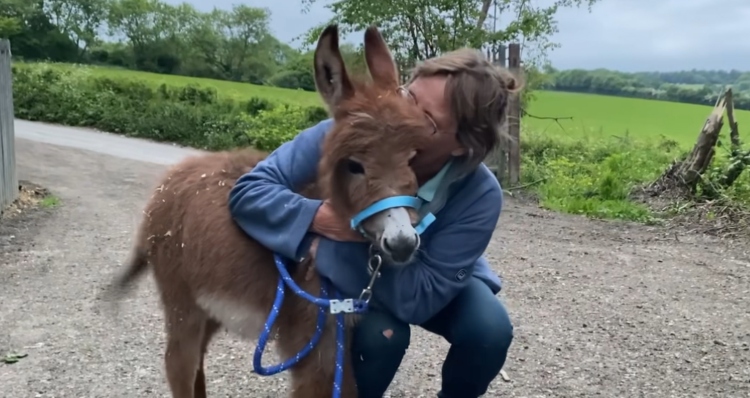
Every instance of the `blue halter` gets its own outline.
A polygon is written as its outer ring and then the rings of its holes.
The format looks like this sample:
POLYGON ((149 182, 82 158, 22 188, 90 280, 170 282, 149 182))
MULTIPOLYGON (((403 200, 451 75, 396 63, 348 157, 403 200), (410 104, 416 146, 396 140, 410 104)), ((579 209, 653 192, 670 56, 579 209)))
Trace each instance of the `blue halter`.
MULTIPOLYGON (((333 393, 333 398, 340 398, 343 378, 345 339, 345 332, 344 313, 362 313, 367 311, 372 292, 372 287, 379 274, 379 270, 382 264, 382 260, 378 254, 374 254, 369 261, 368 267, 372 273, 368 286, 363 290, 358 299, 341 299, 341 295, 335 289, 330 281, 321 277, 321 297, 317 298, 309 294, 296 284, 289 274, 285 260, 280 255, 275 254, 273 259, 280 274, 275 299, 270 313, 265 323, 255 350, 253 361, 254 372, 264 376, 277 374, 295 365, 312 351, 319 341, 324 330, 327 317, 326 310, 336 316, 336 358, 333 393), (262 355, 269 340, 276 320, 279 314, 285 295, 285 287, 289 288, 293 293, 319 306, 315 333, 308 344, 304 346, 300 352, 278 365, 263 367, 261 363, 262 355)), ((394 196, 377 201, 363 210, 352 218, 351 227, 362 232, 361 225, 362 221, 379 212, 390 208, 405 207, 419 209, 422 203, 419 198, 410 196, 394 196)), ((420 236, 424 231, 436 218, 432 213, 427 213, 415 228, 420 236)))
MULTIPOLYGON (((418 209, 422 206, 422 202, 418 197, 410 196, 393 196, 375 202, 354 216, 351 220, 350 224, 352 229, 359 229, 362 222, 369 217, 377 213, 391 208, 404 207, 408 207, 418 209)), ((427 213, 415 228, 417 233, 421 235, 424 231, 437 218, 431 213, 427 213)))

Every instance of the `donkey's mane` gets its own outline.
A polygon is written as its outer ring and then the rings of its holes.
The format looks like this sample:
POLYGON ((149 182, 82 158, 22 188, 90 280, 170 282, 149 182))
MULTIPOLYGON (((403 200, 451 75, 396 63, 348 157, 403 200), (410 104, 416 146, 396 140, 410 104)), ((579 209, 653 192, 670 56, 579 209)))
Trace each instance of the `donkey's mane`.
POLYGON ((330 135, 331 141, 327 147, 331 154, 340 154, 344 156, 376 146, 380 147, 387 146, 396 151, 416 146, 424 138, 425 118, 421 113, 409 112, 402 96, 392 89, 379 86, 371 82, 359 82, 354 96, 343 103, 333 112, 334 126, 330 135))

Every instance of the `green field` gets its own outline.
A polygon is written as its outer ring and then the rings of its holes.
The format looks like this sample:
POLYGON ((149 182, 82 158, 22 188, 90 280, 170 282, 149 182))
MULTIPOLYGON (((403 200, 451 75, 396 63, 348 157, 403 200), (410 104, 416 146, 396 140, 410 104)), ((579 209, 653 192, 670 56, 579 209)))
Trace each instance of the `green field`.
MULTIPOLYGON (((536 97, 527 110, 532 115, 546 117, 572 117, 572 120, 559 120, 560 126, 553 120, 542 120, 526 116, 522 122, 523 129, 564 137, 578 138, 585 135, 591 138, 629 135, 636 139, 659 140, 662 135, 678 142, 685 147, 691 147, 712 107, 698 105, 630 98, 560 92, 541 91, 536 93, 536 97)), ((122 69, 91 67, 92 72, 96 75, 146 81, 155 86, 162 84, 181 86, 191 83, 216 88, 221 95, 240 100, 255 96, 292 104, 305 106, 321 104, 317 93, 217 80, 148 73, 122 69)), ((736 115, 740 126, 750 125, 750 111, 737 110, 736 115)), ((58 68, 70 68, 75 66, 58 63, 58 68)))
MULTIPOLYGON (((560 92, 539 92, 527 111, 533 115, 549 117, 573 117, 573 120, 559 120, 561 127, 552 120, 542 120, 526 117, 523 121, 523 127, 550 134, 579 136, 583 134, 591 136, 622 136, 626 134, 639 139, 658 139, 663 135, 678 142, 683 146, 690 146, 695 143, 697 136, 712 108, 709 106, 630 98, 560 92)), ((740 126, 750 125, 750 111, 736 110, 735 115, 740 126)))
MULTIPOLYGON (((91 70, 93 75, 106 77, 144 81, 154 86, 165 84, 169 86, 184 86, 188 84, 196 84, 201 86, 212 87, 216 89, 220 95, 230 97, 234 99, 247 99, 251 97, 258 97, 270 99, 275 101, 306 106, 323 105, 316 93, 299 90, 286 89, 219 80, 171 75, 151 73, 117 68, 83 66, 91 70)), ((68 64, 54 64, 56 68, 67 69, 81 67, 76 65, 68 64)))

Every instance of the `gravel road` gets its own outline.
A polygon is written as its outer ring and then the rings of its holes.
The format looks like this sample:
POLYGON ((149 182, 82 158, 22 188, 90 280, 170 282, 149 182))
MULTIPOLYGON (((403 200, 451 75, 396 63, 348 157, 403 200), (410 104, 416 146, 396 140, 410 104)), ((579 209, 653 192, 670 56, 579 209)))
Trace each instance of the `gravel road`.
MULTIPOLYGON (((505 369, 512 381, 495 380, 487 397, 750 397, 750 262, 746 244, 729 244, 706 237, 631 224, 594 221, 551 213, 510 199, 487 254, 506 282, 500 297, 507 305, 516 326, 516 337, 505 369)), ((188 150, 90 131, 16 121, 19 178, 45 186, 63 202, 54 210, 39 210, 0 224, 0 358, 7 352, 29 354, 14 365, 0 364, 0 396, 10 398, 43 397, 169 397, 162 370, 163 326, 153 284, 150 277, 125 304, 118 320, 100 312, 96 296, 125 258, 148 191, 164 166, 188 154, 188 150)), ((285 376, 259 377, 251 374, 253 345, 224 334, 215 338, 206 361, 209 397, 282 397, 285 390, 285 376)), ((434 397, 439 386, 441 361, 448 346, 438 337, 415 328, 411 346, 390 391, 391 397, 434 397)))

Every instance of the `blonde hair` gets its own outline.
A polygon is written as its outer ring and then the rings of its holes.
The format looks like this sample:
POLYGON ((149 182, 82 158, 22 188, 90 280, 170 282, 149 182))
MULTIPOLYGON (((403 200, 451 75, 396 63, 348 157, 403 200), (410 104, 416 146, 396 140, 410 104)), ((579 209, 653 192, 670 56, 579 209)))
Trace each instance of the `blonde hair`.
POLYGON ((418 63, 412 71, 408 84, 418 78, 442 75, 447 76, 446 95, 457 124, 457 139, 468 151, 467 167, 472 169, 476 167, 496 148, 500 141, 500 130, 507 117, 507 106, 509 97, 520 92, 523 87, 522 81, 507 69, 494 65, 478 50, 469 48, 462 48, 444 54, 438 57, 427 59, 418 63))

